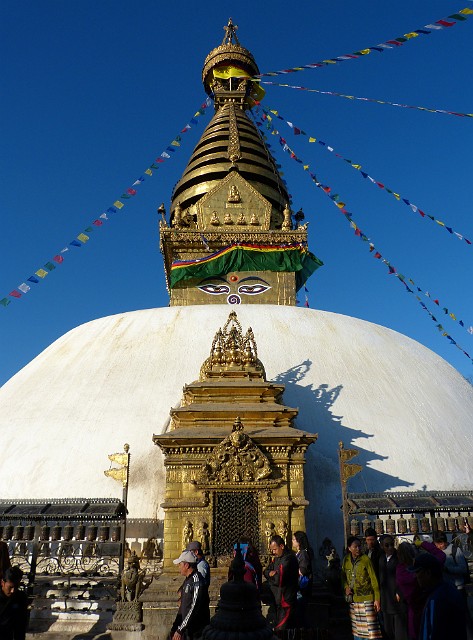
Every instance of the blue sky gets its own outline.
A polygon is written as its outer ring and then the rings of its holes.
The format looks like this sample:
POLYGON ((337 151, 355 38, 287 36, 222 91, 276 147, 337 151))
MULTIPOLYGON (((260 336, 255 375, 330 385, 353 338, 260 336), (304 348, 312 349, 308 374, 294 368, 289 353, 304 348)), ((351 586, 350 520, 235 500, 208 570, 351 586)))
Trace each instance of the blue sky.
MULTIPOLYGON (((262 72, 289 68, 349 53, 381 43, 473 5, 470 0, 389 1, 317 0, 289 4, 278 0, 264 6, 244 0, 235 3, 211 0, 205 3, 108 0, 94 1, 8 0, 0 6, 3 92, 1 107, 0 299, 17 287, 86 228, 135 181, 189 121, 205 98, 200 77, 205 55, 220 42, 229 16, 233 16, 241 43, 252 51, 262 72)), ((137 309, 165 306, 168 302, 158 241, 156 209, 163 200, 168 208, 172 190, 211 115, 211 110, 184 138, 181 148, 139 190, 122 211, 90 235, 90 241, 80 249, 68 251, 62 264, 20 299, 0 310, 0 385, 56 339, 77 325, 96 318, 137 309)), ((264 103, 313 136, 324 141, 376 179, 473 241, 471 148, 473 140, 473 118, 462 118, 293 90, 268 85, 264 103)), ((275 135, 270 141, 289 185, 295 211, 302 206, 310 223, 310 249, 326 263, 308 282, 310 307, 365 319, 411 336, 446 359, 466 377, 473 376, 473 363, 441 335, 415 299, 354 234, 344 217, 295 162, 281 152, 275 135)), ((282 135, 321 180, 339 194, 359 226, 397 270, 436 298, 468 326, 473 325, 471 286, 473 248, 371 184, 345 162, 278 122, 282 135)), ((408 41, 404 46, 339 64, 282 77, 280 81, 326 91, 406 104, 473 113, 471 73, 472 16, 464 23, 408 41)), ((428 306, 453 338, 473 356, 473 336, 432 304, 428 306)))

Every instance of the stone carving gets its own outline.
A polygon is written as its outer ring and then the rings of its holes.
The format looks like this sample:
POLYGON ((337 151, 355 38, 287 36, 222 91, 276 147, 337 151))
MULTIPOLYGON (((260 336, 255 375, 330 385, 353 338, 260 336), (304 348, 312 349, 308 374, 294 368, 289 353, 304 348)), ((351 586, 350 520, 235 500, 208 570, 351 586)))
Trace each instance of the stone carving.
POLYGON ((144 574, 140 569, 140 561, 135 552, 134 551, 128 560, 128 565, 122 575, 120 596, 122 602, 128 602, 137 601, 141 594, 144 574))
POLYGON ((113 621, 107 625, 107 629, 115 631, 125 631, 129 632, 140 631, 145 627, 141 622, 142 618, 142 603, 137 601, 123 602, 118 600, 117 604, 117 608, 113 618, 113 621))
POLYGON ((201 482, 252 482, 264 480, 271 475, 271 470, 269 460, 254 443, 244 431, 241 421, 237 418, 233 426, 232 433, 216 446, 211 456, 204 465, 201 472, 201 482))
POLYGON ((193 540, 193 526, 191 522, 187 520, 183 528, 182 537, 182 548, 185 549, 189 543, 193 540))

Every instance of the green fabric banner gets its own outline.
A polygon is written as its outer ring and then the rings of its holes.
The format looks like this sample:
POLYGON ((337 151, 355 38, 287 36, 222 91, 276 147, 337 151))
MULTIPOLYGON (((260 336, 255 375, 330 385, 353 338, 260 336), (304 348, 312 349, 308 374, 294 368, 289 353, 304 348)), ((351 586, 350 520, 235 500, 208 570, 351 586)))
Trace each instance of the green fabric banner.
POLYGON ((298 248, 284 248, 278 249, 266 248, 258 249, 240 246, 235 246, 221 252, 213 258, 204 258, 200 261, 189 264, 181 264, 177 263, 171 267, 170 280, 170 287, 174 288, 178 283, 193 278, 206 278, 219 275, 223 275, 235 271, 259 271, 296 272, 296 291, 301 288, 313 272, 324 264, 315 255, 306 250, 298 248))

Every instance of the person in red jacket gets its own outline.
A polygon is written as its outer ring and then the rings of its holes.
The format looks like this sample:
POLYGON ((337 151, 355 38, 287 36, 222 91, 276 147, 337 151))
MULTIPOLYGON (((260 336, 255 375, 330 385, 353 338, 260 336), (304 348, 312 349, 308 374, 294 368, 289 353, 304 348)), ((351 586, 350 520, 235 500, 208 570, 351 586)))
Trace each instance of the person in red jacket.
POLYGON ((299 566, 296 556, 287 548, 282 536, 276 535, 270 539, 270 550, 273 557, 270 563, 264 572, 275 600, 276 608, 276 625, 274 630, 277 631, 296 627, 296 610, 299 570, 299 566))

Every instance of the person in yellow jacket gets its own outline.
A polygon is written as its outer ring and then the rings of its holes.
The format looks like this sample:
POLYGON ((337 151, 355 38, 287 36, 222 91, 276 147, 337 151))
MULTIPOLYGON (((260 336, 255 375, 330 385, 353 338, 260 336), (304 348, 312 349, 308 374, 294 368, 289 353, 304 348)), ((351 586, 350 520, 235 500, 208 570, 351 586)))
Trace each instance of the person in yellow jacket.
POLYGON ((373 566, 369 557, 361 553, 361 541, 356 537, 349 537, 347 541, 348 552, 343 559, 341 570, 342 585, 345 597, 350 606, 350 616, 354 640, 373 640, 382 638, 378 617, 380 609, 380 594, 378 582, 373 566))

